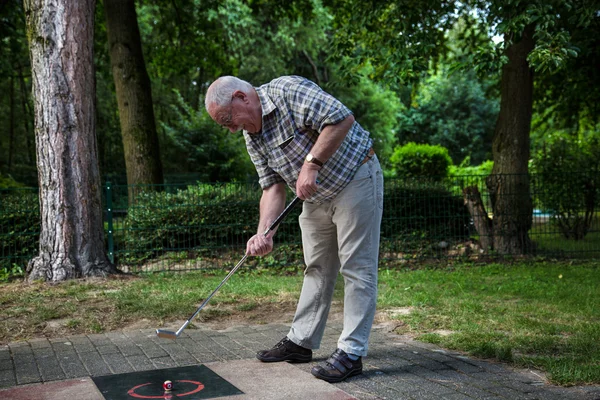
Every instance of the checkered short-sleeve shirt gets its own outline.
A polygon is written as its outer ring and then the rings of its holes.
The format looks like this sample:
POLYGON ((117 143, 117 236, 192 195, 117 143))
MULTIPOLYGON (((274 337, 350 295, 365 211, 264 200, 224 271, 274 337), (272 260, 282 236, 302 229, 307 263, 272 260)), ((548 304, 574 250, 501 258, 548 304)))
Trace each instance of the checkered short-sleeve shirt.
MULTIPOLYGON (((285 76, 274 80, 256 89, 262 106, 262 131, 256 134, 250 134, 244 130, 244 135, 248 152, 258 172, 260 185, 264 189, 274 184, 284 182, 295 192, 297 178, 307 155, 325 126, 337 124, 353 113, 339 101, 309 80, 298 76, 285 76)), ((343 142, 336 152, 324 165, 318 173, 319 191, 307 201, 319 203, 333 199, 350 182, 373 144, 368 131, 363 129, 358 122, 354 122, 343 142)))

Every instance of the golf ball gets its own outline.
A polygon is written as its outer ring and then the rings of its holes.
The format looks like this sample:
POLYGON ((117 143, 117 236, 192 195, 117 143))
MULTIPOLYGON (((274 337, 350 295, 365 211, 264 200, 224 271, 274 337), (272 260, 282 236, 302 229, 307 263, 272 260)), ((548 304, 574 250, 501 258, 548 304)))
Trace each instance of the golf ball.
POLYGON ((173 385, 171 381, 169 380, 168 380, 164 382, 163 385, 164 390, 168 392, 172 390, 173 389, 173 385))

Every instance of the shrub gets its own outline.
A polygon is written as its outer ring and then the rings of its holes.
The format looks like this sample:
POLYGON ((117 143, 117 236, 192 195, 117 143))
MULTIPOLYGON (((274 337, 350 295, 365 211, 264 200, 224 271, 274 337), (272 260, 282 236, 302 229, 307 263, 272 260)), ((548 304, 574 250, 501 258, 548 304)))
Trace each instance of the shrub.
POLYGON ((0 174, 0 189, 7 188, 17 188, 24 187, 24 185, 16 181, 9 175, 3 176, 5 175, 0 174))
POLYGON ((425 238, 436 240, 461 239, 469 237, 470 216, 460 196, 454 196, 441 183, 407 182, 399 180, 387 180, 384 192, 384 212, 381 231, 383 237, 395 237, 399 236, 412 237, 416 235, 421 239, 425 238))
POLYGON ((10 272, 23 266, 27 262, 29 258, 35 255, 38 249, 40 226, 39 203, 37 191, 28 189, 12 189, 10 190, 0 190, 0 269, 10 272))
MULTIPOLYGON (((116 245, 119 262, 136 263, 168 251, 189 250, 196 248, 215 248, 233 245, 241 245, 255 233, 258 222, 261 191, 257 186, 230 183, 221 185, 196 184, 174 193, 162 192, 145 192, 136 197, 135 205, 130 207, 125 221, 122 242, 116 245)), ((281 226, 278 232, 278 240, 283 243, 298 233, 297 223, 293 221, 300 211, 298 206, 281 226)))
POLYGON ((452 162, 447 150, 444 147, 424 144, 409 143, 403 146, 396 147, 390 160, 393 171, 393 175, 399 178, 410 178, 425 177, 436 181, 440 181, 448 175, 448 170, 452 162))
POLYGON ((578 240, 583 239, 588 232, 593 221, 594 211, 600 197, 600 140, 594 137, 589 140, 582 140, 566 135, 557 135, 551 139, 535 156, 532 166, 535 173, 534 177, 536 190, 534 194, 537 198, 541 207, 551 214, 551 218, 557 225, 565 238, 578 240))
POLYGON ((479 165, 475 166, 470 166, 470 158, 471 157, 467 156, 460 165, 456 166, 453 165, 449 167, 449 174, 451 177, 474 176, 489 176, 491 173, 494 165, 493 161, 489 160, 483 162, 479 165))

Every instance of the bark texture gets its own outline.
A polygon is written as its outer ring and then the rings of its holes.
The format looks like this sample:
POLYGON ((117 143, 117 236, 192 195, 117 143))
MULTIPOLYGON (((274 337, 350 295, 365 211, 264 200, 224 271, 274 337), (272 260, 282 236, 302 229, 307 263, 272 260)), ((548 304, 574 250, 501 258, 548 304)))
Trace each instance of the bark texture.
POLYGON ((59 281, 84 276, 104 276, 117 271, 107 258, 105 250, 101 201, 101 189, 95 132, 93 41, 95 0, 24 0, 30 51, 35 119, 35 129, 40 199, 41 226, 39 254, 29 262, 27 269, 29 280, 59 281))
POLYGON ((530 129, 532 113, 533 91, 533 73, 527 61, 527 57, 534 47, 533 26, 527 26, 520 38, 505 38, 505 40, 514 40, 505 53, 509 62, 503 66, 501 81, 501 107, 495 130, 492 147, 494 164, 492 173, 486 182, 491 198, 493 213, 493 222, 494 250, 501 254, 526 254, 532 250, 532 243, 528 235, 532 222, 532 204, 528 171, 528 163, 530 156, 530 129))
POLYGON ((463 190, 464 203, 473 219, 474 226, 479 235, 479 243, 482 250, 489 251, 493 249, 493 227, 492 222, 487 213, 477 186, 471 186, 464 189, 463 190))
POLYGON ((154 184, 163 184, 162 166, 160 158, 158 137, 155 124, 150 80, 144 62, 134 0, 105 0, 104 5, 107 23, 107 29, 112 71, 116 91, 127 173, 127 185, 154 184))

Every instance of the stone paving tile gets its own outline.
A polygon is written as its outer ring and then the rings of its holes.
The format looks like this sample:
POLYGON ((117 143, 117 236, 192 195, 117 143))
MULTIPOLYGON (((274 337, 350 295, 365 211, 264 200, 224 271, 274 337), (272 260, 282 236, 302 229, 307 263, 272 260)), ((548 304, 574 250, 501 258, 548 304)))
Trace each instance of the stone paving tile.
POLYGON ((86 352, 78 355, 84 366, 87 370, 90 376, 98 376, 107 375, 111 373, 110 367, 100 353, 96 352, 86 352))
POLYGON ((44 382, 49 381, 66 379, 67 377, 60 365, 55 353, 51 347, 42 347, 34 350, 34 355, 41 377, 44 382))
POLYGON ((161 357, 155 358, 151 360, 157 369, 171 368, 177 366, 176 362, 170 357, 166 356, 167 357, 161 357))
POLYGON ((15 368, 14 372, 16 377, 17 384, 21 385, 24 384, 39 382, 41 381, 41 377, 38 370, 37 364, 33 356, 15 358, 15 368))
MULTIPOLYGON (((203 325, 187 330, 175 341, 158 338, 152 329, 68 337, 48 340, 43 339, 9 344, 0 348, 0 387, 85 376, 96 376, 221 361, 255 358, 256 351, 271 347, 288 333, 289 324, 241 326, 218 331, 210 329, 203 325)), ((542 375, 534 371, 513 369, 503 364, 469 358, 457 352, 440 349, 431 344, 414 342, 408 339, 379 330, 373 332, 368 357, 363 358, 365 373, 334 385, 361 400, 389 399, 398 400, 447 400, 477 399, 494 400, 504 399, 519 400, 600 400, 600 387, 564 388, 547 385, 542 375)), ((311 367, 324 361, 337 346, 341 325, 337 323, 328 327, 321 343, 321 348, 313 352, 313 362, 293 365, 310 374, 311 367)))
POLYGON ((13 365, 12 358, 10 352, 8 348, 4 349, 0 349, 0 371, 7 370, 11 370, 13 369, 13 365))
POLYGON ((36 338, 28 341, 29 344, 32 349, 45 348, 51 347, 50 341, 46 338, 36 338))
POLYGON ((145 356, 130 356, 132 357, 128 357, 128 361, 133 367, 135 371, 142 371, 155 369, 154 364, 150 359, 145 356))
POLYGON ((17 384, 16 379, 15 373, 13 369, 3 369, 5 370, 0 370, 0 388, 3 388, 15 386, 17 384))
POLYGON ((118 353, 110 353, 108 354, 103 354, 102 357, 106 363, 110 368, 112 373, 115 374, 134 372, 133 368, 122 354, 118 353))
POLYGON ((19 342, 15 343, 11 343, 8 345, 10 350, 10 352, 13 356, 24 355, 32 355, 33 351, 31 347, 29 346, 28 342, 19 342))
POLYGON ((96 347, 87 336, 72 336, 68 338, 73 347, 77 353, 96 352, 96 347))
POLYGON ((67 378, 74 378, 88 376, 88 372, 78 356, 74 350, 70 352, 57 353, 58 364, 59 363, 67 378))
POLYGON ((125 342, 127 343, 116 344, 119 350, 125 357, 140 356, 144 355, 144 353, 142 349, 136 344, 132 342, 125 342))
POLYGON ((90 334, 86 336, 88 337, 88 338, 96 347, 108 345, 112 345, 112 343, 110 339, 104 334, 90 334))
POLYGON ((97 352, 100 354, 104 355, 115 354, 120 353, 120 352, 117 346, 111 343, 110 344, 102 345, 96 347, 97 352))

